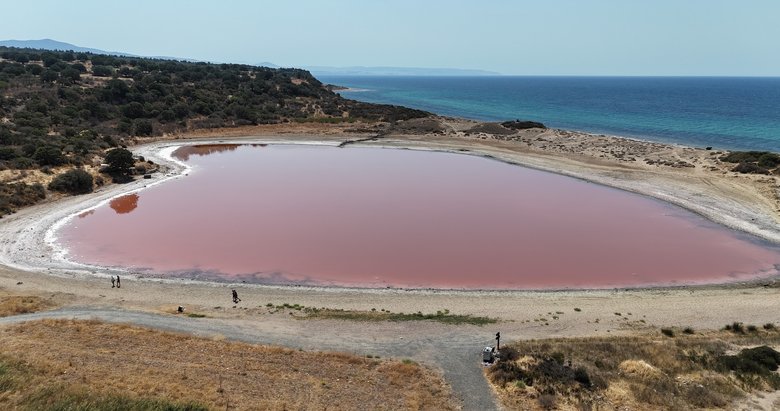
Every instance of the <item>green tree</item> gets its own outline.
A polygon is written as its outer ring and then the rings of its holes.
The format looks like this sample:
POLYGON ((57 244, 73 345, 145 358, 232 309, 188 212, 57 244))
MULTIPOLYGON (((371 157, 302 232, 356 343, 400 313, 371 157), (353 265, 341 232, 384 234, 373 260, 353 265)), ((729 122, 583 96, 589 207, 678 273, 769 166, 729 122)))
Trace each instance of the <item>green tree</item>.
POLYGON ((135 101, 126 105, 121 108, 122 114, 127 117, 133 119, 139 118, 144 116, 145 114, 144 106, 140 103, 135 101))
POLYGON ((139 120, 135 122, 135 135, 140 136, 150 136, 153 132, 153 126, 151 122, 146 120, 139 120))
POLYGON ((77 82, 80 80, 80 72, 77 70, 71 67, 64 70, 60 73, 61 77, 62 80, 70 84, 77 82))
POLYGON ((111 173, 115 173, 125 175, 129 174, 134 164, 134 160, 132 154, 129 150, 122 148, 116 148, 108 151, 105 157, 105 161, 108 166, 107 171, 111 173))
POLYGON ((56 81, 59 77, 59 73, 53 70, 49 69, 42 71, 41 78, 42 82, 46 82, 50 83, 56 81))
POLYGON ((55 146, 43 146, 37 148, 33 154, 33 158, 38 164, 42 166, 46 165, 55 166, 63 164, 66 162, 66 158, 64 157, 60 148, 55 146))
POLYGON ((113 75, 113 70, 111 67, 100 65, 95 65, 97 66, 93 66, 92 71, 94 76, 103 77, 109 77, 113 75))
POLYGON ((91 192, 94 184, 92 175, 82 169, 72 169, 54 178, 48 187, 50 190, 70 193, 75 194, 82 194, 91 192))

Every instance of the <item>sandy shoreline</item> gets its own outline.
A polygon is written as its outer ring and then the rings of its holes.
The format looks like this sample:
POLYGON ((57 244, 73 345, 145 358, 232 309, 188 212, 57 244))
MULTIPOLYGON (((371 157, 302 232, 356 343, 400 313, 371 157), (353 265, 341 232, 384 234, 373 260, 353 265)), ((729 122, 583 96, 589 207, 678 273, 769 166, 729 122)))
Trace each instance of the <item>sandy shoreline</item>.
MULTIPOLYGON (((106 186, 89 195, 72 197, 31 207, 3 220, 0 226, 0 264, 16 269, 70 277, 95 275, 103 277, 116 274, 129 275, 127 271, 81 264, 67 260, 64 250, 57 246, 54 232, 63 224, 78 214, 106 203, 116 197, 185 176, 191 171, 188 165, 171 157, 171 152, 177 147, 187 144, 211 144, 232 142, 270 144, 303 144, 336 146, 347 140, 357 140, 341 134, 331 135, 270 135, 210 137, 181 140, 166 140, 133 147, 134 153, 163 166, 164 174, 158 172, 151 181, 140 179, 128 184, 106 186)), ((506 149, 499 144, 478 139, 457 138, 426 135, 422 138, 418 136, 394 136, 375 141, 355 141, 356 146, 410 149, 473 155, 564 175, 653 197, 675 204, 723 225, 755 235, 772 242, 780 243, 780 226, 771 224, 772 215, 762 215, 737 203, 725 193, 711 192, 703 194, 697 191, 695 182, 688 181, 689 187, 682 187, 676 182, 650 175, 638 178, 607 168, 586 162, 567 161, 559 155, 551 158, 534 153, 506 149)), ((772 281, 777 275, 777 270, 748 281, 737 280, 721 285, 727 287, 772 281)), ((442 290, 420 289, 423 293, 448 292, 505 293, 500 290, 442 290)), ((394 288, 385 289, 346 288, 371 293, 393 292, 394 288)), ((308 290, 340 288, 332 287, 303 286, 308 290)), ((637 144, 654 144, 632 139, 624 139, 637 144)), ((659 288, 652 286, 631 288, 635 290, 659 288)), ((176 279, 170 279, 174 282, 201 282, 176 279)), ((678 150, 692 150, 687 147, 677 146, 678 150)), ((288 286, 262 285, 271 288, 288 286)), ((554 292, 557 290, 537 290, 541 292, 554 292)), ((695 287, 711 287, 707 285, 691 285, 695 287)), ((160 281, 151 276, 150 281, 160 281)), ((214 284, 231 283, 227 281, 214 284)))

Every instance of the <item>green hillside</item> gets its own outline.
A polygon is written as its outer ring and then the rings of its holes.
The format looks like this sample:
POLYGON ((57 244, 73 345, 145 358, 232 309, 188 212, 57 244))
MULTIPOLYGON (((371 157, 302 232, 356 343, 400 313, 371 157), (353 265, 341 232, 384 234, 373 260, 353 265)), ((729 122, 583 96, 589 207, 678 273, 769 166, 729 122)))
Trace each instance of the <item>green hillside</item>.
MULTIPOLYGON (((298 69, 275 69, 245 65, 200 63, 129 57, 0 47, 0 170, 41 170, 58 173, 65 169, 99 163, 106 150, 121 145, 130 138, 140 140, 169 133, 201 129, 290 122, 392 121, 429 116, 426 112, 396 106, 369 104, 346 99, 332 92, 307 71, 298 69)), ((21 182, 11 183, 6 180, 0 184, 0 214, 10 212, 22 206, 40 201, 46 194, 44 187, 21 182)))

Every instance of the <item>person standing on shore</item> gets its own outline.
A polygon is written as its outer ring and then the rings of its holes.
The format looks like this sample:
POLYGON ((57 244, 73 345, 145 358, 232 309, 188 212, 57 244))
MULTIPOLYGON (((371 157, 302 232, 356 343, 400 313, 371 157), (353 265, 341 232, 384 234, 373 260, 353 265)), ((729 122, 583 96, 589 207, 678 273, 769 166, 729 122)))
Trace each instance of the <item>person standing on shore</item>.
POLYGON ((116 280, 116 287, 119 288, 121 287, 120 279, 119 275, 117 275, 116 280))
POLYGON ((112 288, 115 288, 115 280, 112 274, 111 279, 112 288))
POLYGON ((241 301, 237 294, 236 290, 234 288, 232 291, 233 302, 237 304, 237 303, 241 301))

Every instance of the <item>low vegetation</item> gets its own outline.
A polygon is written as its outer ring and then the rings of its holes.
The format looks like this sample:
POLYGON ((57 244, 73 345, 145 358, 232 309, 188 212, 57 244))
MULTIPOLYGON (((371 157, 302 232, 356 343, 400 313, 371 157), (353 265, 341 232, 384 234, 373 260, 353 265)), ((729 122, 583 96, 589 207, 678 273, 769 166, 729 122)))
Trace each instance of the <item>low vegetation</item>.
MULTIPOLYGON (((290 122, 395 121, 430 116, 427 112, 395 106, 364 103, 345 99, 326 87, 307 71, 298 69, 276 69, 246 65, 201 63, 156 59, 0 47, 0 170, 34 170, 46 168, 52 173, 59 174, 74 168, 100 165, 108 150, 163 135, 201 129, 290 122)), ((0 181, 0 213, 6 214, 41 200, 43 196, 29 195, 30 191, 39 192, 43 186, 29 187, 35 183, 27 181, 0 181)), ((71 194, 82 191, 61 190, 71 194)))
POLYGON ((439 375, 413 362, 360 357, 338 353, 310 352, 224 341, 220 336, 211 339, 199 338, 129 326, 107 324, 94 321, 43 320, 2 329, 0 333, 0 409, 97 410, 164 410, 247 409, 279 410, 294 409, 330 409, 337 405, 339 409, 456 409, 450 389, 439 375), (52 341, 67 341, 67 344, 51 344, 52 341))
POLYGON ((731 170, 736 172, 748 174, 776 174, 780 175, 780 154, 764 151, 736 151, 720 157, 721 161, 738 164, 731 170))
POLYGON ((13 295, 9 296, 0 296, 0 317, 31 313, 48 309, 54 306, 54 303, 41 297, 33 296, 20 296, 13 295))
POLYGON ((92 192, 94 185, 94 181, 92 175, 82 169, 77 168, 65 172, 56 176, 48 186, 49 190, 69 193, 74 194, 83 194, 92 192))
POLYGON ((529 121, 513 120, 515 121, 508 121, 500 123, 504 127, 515 130, 521 130, 533 128, 545 129, 547 128, 544 124, 539 122, 529 121))
POLYGON ((686 332, 687 328, 679 334, 671 327, 660 331, 666 336, 659 338, 660 334, 630 337, 554 339, 519 342, 502 349, 501 360, 486 370, 489 381, 495 386, 507 409, 552 409, 556 407, 567 409, 667 409, 726 408, 735 401, 758 390, 780 390, 780 377, 776 371, 780 362, 780 354, 771 347, 780 344, 780 334, 772 328, 741 334, 725 331, 698 333, 686 332))
POLYGON ((494 318, 477 316, 452 314, 446 309, 430 314, 425 314, 421 312, 411 313, 395 313, 382 309, 378 310, 374 309, 367 311, 307 307, 297 304, 288 304, 276 305, 269 303, 266 307, 274 311, 285 310, 285 309, 300 312, 300 318, 319 319, 335 319, 357 321, 371 321, 375 322, 384 321, 434 321, 449 324, 457 325, 462 324, 483 325, 496 323, 498 320, 494 318))

